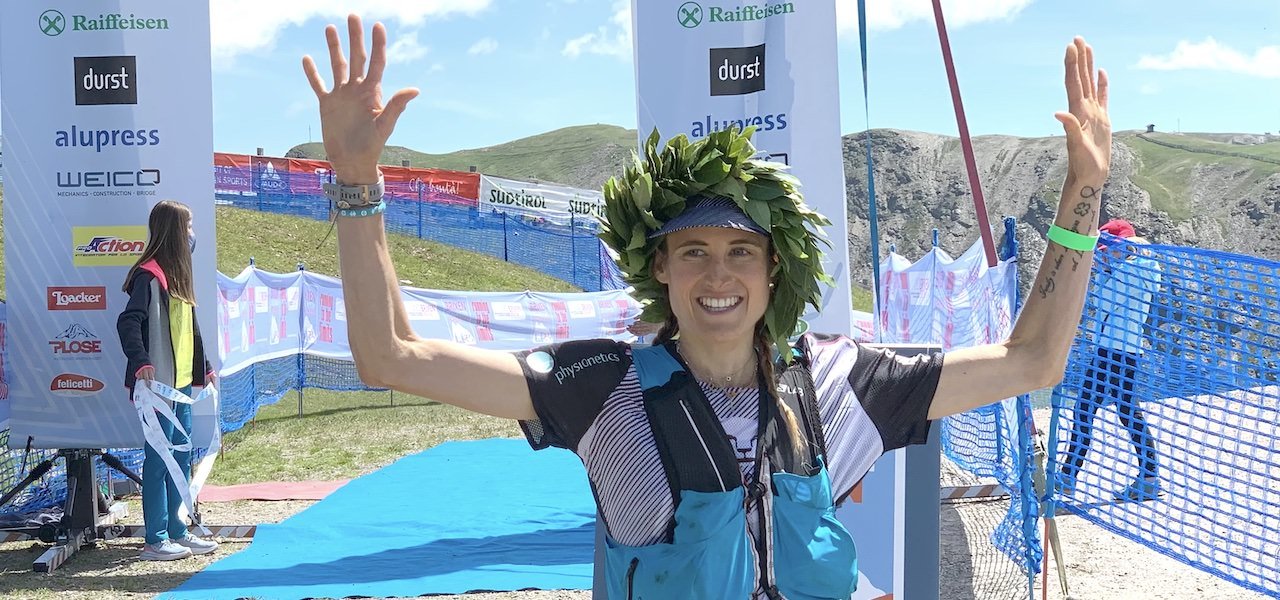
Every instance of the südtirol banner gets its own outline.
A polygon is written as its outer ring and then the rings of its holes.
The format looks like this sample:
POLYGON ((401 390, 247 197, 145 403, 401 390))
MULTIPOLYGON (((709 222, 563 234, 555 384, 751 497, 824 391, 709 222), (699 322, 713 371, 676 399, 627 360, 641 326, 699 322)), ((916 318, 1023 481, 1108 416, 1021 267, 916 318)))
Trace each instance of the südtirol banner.
POLYGON ((592 222, 599 220, 603 214, 603 193, 599 190, 588 190, 543 183, 533 183, 481 175, 480 209, 549 219, 556 222, 569 222, 571 218, 588 220, 592 222))
POLYGON ((0 3, 0 123, 5 137, 4 210, 11 418, 10 447, 52 448, 141 447, 143 439, 138 417, 123 383, 125 362, 116 331, 116 319, 128 300, 121 286, 128 270, 145 248, 149 210, 160 200, 172 199, 191 206, 197 241, 194 263, 198 319, 208 339, 216 332, 215 245, 213 200, 209 1, 173 2, 133 0, 109 3, 57 1, 0 3))
POLYGON ((639 133, 641 142, 656 128, 664 140, 684 133, 692 141, 725 128, 755 126, 754 142, 764 158, 788 164, 801 181, 806 202, 834 222, 825 232, 832 245, 823 265, 836 281, 836 287, 824 289, 821 313, 807 313, 800 327, 822 332, 848 333, 851 326, 847 231, 839 110, 835 0, 746 3, 724 1, 632 0, 639 133))

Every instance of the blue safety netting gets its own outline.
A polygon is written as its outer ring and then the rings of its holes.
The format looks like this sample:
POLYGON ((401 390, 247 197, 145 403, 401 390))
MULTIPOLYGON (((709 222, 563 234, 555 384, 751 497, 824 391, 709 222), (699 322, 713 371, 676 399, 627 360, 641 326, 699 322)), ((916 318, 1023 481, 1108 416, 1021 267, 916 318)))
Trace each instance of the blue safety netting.
POLYGON ((1169 556, 1256 591, 1280 598, 1280 399, 1280 281, 1280 263, 1245 256, 1182 247, 1132 244, 1106 237, 1115 256, 1095 265, 1085 313, 1063 382, 1054 390, 1049 474, 1057 504, 1087 520, 1169 556))
MULTIPOLYGON (((597 236, 599 224, 596 219, 576 214, 536 216, 478 208, 476 201, 418 185, 388 181, 383 194, 388 206, 385 215, 388 231, 434 241, 500 258, 505 261, 532 268, 570 283, 586 291, 625 289, 620 273, 614 268, 604 245, 597 236)), ((325 220, 329 217, 328 202, 321 194, 290 191, 295 189, 315 191, 317 175, 274 170, 269 185, 263 185, 261 174, 255 178, 253 169, 218 166, 218 179, 253 182, 251 192, 216 190, 217 203, 248 209, 325 220)))

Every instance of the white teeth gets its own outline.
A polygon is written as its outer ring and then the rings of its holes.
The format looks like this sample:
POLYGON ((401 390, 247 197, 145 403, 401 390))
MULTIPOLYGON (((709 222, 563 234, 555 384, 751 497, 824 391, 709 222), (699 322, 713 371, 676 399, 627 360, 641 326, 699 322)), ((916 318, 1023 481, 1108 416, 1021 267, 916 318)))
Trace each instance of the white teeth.
POLYGON ((698 302, 704 307, 716 310, 722 310, 735 306, 741 301, 741 297, 730 297, 728 298, 699 298, 698 302))

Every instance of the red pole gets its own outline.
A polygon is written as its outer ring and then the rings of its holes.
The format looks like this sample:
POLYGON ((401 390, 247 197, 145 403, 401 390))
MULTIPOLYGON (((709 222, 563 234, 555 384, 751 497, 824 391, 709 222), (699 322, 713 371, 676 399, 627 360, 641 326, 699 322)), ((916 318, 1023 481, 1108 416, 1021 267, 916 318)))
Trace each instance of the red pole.
POLYGON ((938 33, 952 98, 970 186, 973 197, 980 233, 989 267, 994 267, 997 263, 996 253, 976 165, 976 161, 962 103, 959 87, 942 11, 941 0, 933 0, 933 7, 938 33))

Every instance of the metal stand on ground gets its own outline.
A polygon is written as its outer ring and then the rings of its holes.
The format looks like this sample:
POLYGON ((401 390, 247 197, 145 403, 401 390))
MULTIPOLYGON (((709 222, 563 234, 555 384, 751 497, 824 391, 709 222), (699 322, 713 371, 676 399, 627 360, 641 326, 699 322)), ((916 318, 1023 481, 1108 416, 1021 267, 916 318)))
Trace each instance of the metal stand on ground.
MULTIPOLYGON (((1063 598, 1070 598, 1069 589, 1061 544, 1055 518, 1053 501, 1041 501, 1041 514, 1045 524, 1044 544, 1045 548, 1042 571, 1042 599, 1047 598, 1048 576, 1048 553, 1052 551, 1056 565, 1061 590, 1063 598)), ((1037 434, 1035 444, 1035 469, 1033 475, 1033 483, 1037 496, 1042 499, 1048 499, 1048 481, 1045 464, 1047 452, 1042 438, 1037 434)))
POLYGON ((93 462, 93 456, 100 456, 107 465, 141 485, 141 478, 126 467, 116 457, 98 449, 59 449, 56 455, 37 464, 28 475, 0 498, 0 507, 7 503, 24 489, 45 475, 59 457, 66 461, 67 498, 64 507, 64 515, 59 523, 34 528, 18 529, 7 531, 40 539, 54 545, 33 562, 33 570, 40 572, 51 572, 67 561, 84 545, 117 537, 123 533, 123 528, 115 523, 129 515, 124 503, 109 503, 98 487, 93 462))

